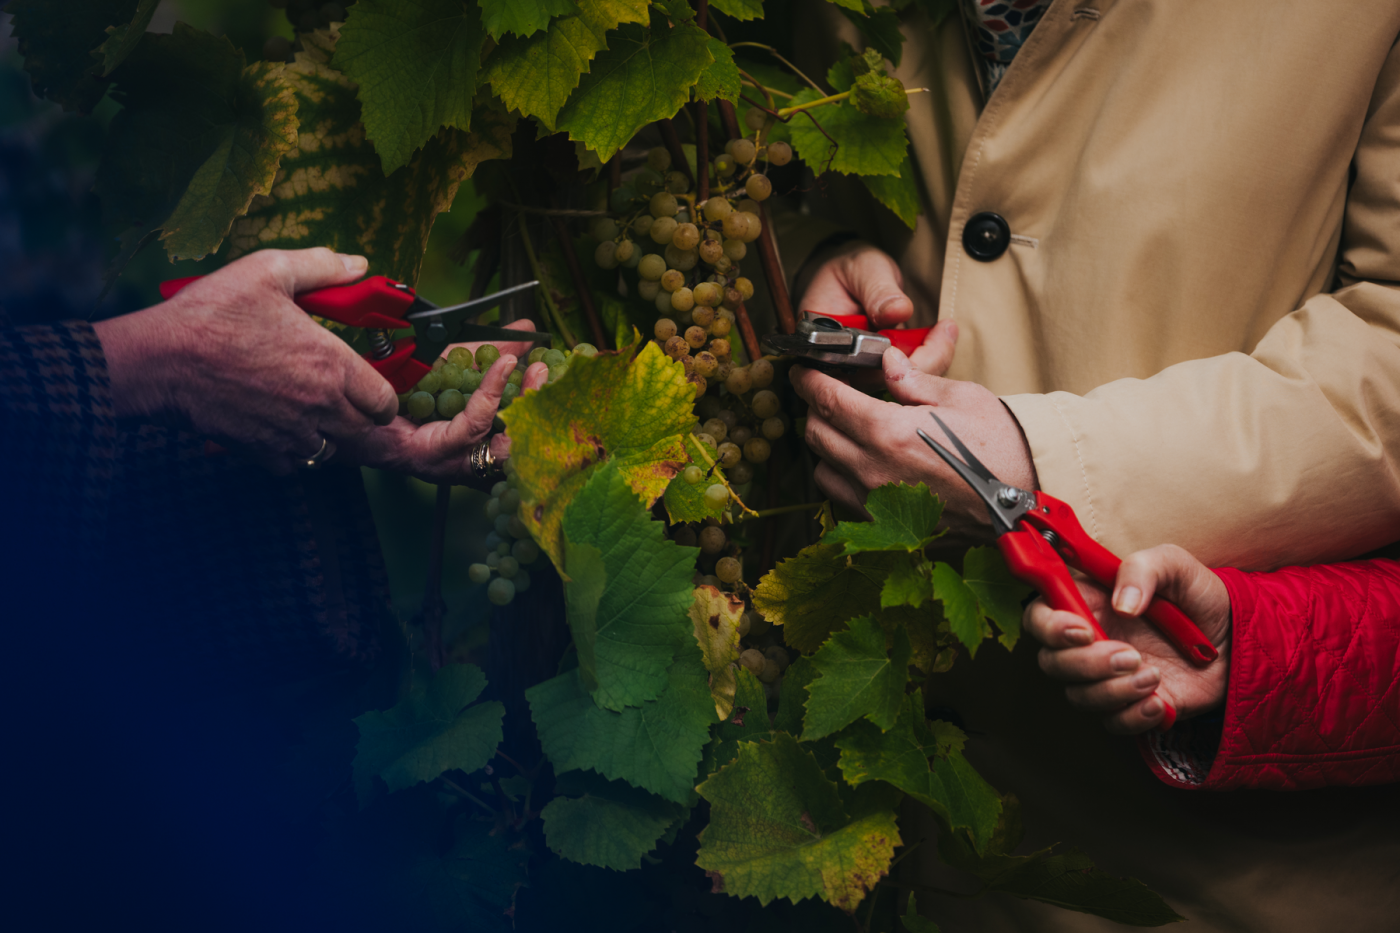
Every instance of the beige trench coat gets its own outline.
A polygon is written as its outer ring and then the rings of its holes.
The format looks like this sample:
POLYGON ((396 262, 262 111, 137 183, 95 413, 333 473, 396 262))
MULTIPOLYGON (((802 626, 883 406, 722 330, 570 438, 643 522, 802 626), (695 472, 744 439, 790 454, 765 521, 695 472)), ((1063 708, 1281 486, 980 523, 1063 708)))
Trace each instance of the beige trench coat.
MULTIPOLYGON (((813 208, 885 247, 899 260, 919 323, 954 318, 962 331, 949 377, 980 382, 1002 396, 1026 432, 1042 488, 1074 506, 1090 533, 1119 554, 1163 542, 1181 543, 1208 563, 1260 569, 1351 557, 1400 538, 1400 54, 1400 3, 1375 0, 1056 0, 984 107, 959 18, 937 29, 907 13, 902 81, 931 91, 912 97, 908 123, 926 208, 914 234, 852 190, 833 184, 813 208), (959 241, 966 218, 985 209, 1005 216, 1015 240, 1003 256, 985 264, 969 258, 959 241)), ((994 784, 1021 796, 1031 844, 1079 844, 1108 872, 1137 876, 1162 893, 1200 931, 1400 931, 1400 793, 1392 787, 1290 794, 1192 794, 1156 784, 1129 740, 1115 739, 1072 709, 1035 667, 1035 647, 1026 643, 1011 656, 992 648, 940 680, 933 703, 958 709, 973 734, 968 753, 994 784)), ((963 902, 929 897, 920 901, 949 931, 1097 931, 1121 926, 1008 898, 963 902)), ((798 19, 799 45, 833 54, 835 38, 858 41, 842 18, 818 10, 798 19)), ((949 883, 926 844, 910 860, 924 883, 949 883)), ((810 222, 783 247, 790 272, 820 227, 810 222)))

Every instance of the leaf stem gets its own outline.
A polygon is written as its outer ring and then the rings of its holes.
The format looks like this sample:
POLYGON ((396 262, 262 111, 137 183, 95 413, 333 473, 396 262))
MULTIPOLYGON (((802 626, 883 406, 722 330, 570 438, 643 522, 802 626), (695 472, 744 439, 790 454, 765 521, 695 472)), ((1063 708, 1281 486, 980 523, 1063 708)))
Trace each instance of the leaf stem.
POLYGON ((853 91, 850 90, 836 94, 827 96, 802 104, 784 108, 777 111, 778 117, 786 117, 799 112, 826 104, 840 102, 850 97, 853 91))
POLYGON ((440 779, 448 786, 456 792, 493 815, 497 814, 496 810, 443 774, 440 779))
POLYGON ((820 509, 824 502, 813 502, 794 505, 782 506, 761 510, 755 513, 753 518, 760 519, 801 511, 820 509))
POLYGON ((792 63, 785 58, 773 47, 765 44, 751 41, 732 43, 729 48, 753 47, 765 50, 787 67, 797 76, 820 93, 826 93, 823 89, 792 63))

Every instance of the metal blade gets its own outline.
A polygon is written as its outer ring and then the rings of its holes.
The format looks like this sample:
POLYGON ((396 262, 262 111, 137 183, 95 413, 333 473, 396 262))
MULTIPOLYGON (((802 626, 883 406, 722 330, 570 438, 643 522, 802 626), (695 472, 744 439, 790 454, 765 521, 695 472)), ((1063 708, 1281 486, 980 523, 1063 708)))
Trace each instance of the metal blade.
MULTIPOLYGON (((998 535, 1012 531, 1013 524, 1008 524, 997 507, 995 491, 988 488, 992 484, 985 480, 922 430, 916 431, 921 439, 929 446, 962 478, 966 481, 986 504, 993 524, 998 535)), ((1001 484, 997 483, 995 488, 999 488, 1001 484)))
POLYGON ((515 342, 550 343, 553 338, 551 334, 544 332, 530 331, 487 325, 468 323, 458 327, 456 338, 453 342, 489 342, 496 343, 515 342))
MULTIPOLYGON (((480 313, 490 309, 511 296, 536 287, 540 284, 537 279, 459 304, 442 308, 432 308, 407 315, 407 320, 412 321, 425 320, 452 315, 458 318, 464 318, 472 316, 465 313, 476 309, 480 313)), ((428 302, 420 297, 419 301, 428 302)))
POLYGON ((930 411, 930 415, 957 450, 967 465, 973 470, 985 481, 1001 483, 996 476, 975 457, 971 452, 941 419, 934 413, 930 411))

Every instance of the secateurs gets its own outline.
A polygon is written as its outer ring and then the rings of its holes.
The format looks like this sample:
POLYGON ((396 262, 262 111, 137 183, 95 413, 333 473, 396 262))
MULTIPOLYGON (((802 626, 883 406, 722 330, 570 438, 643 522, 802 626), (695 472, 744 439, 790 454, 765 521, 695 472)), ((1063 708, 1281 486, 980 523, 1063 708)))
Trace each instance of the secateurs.
MULTIPOLYGON (((1071 506, 1040 491, 1031 491, 1005 484, 986 468, 936 414, 929 413, 962 457, 961 461, 922 430, 917 434, 979 495, 989 510, 999 549, 1014 575, 1038 589, 1052 609, 1069 611, 1085 619, 1098 639, 1107 639, 1068 571, 1071 565, 1106 587, 1113 587, 1121 560, 1085 533, 1071 506)), ((1161 599, 1154 599, 1144 614, 1182 655, 1197 667, 1207 666, 1219 656, 1216 647, 1179 608, 1161 599)), ((1170 729, 1176 719, 1176 710, 1163 699, 1164 713, 1161 729, 1170 729)))
MULTIPOLYGON (((417 294, 413 288, 383 276, 374 276, 352 284, 318 289, 297 295, 294 302, 306 312, 346 325, 368 328, 371 348, 364 358, 400 393, 408 392, 431 369, 435 360, 453 343, 482 341, 550 343, 551 334, 472 323, 473 319, 513 295, 539 286, 538 280, 525 283, 456 305, 440 307, 417 294), (415 335, 394 340, 391 332, 411 327, 415 335)), ((165 281, 160 287, 161 296, 167 300, 200 276, 165 281)))
POLYGON ((878 332, 870 331, 867 317, 863 315, 820 315, 806 311, 803 320, 798 324, 796 333, 770 335, 762 339, 762 350, 775 355, 801 357, 820 368, 850 369, 880 367, 885 349, 893 346, 910 355, 924 342, 930 328, 883 330, 878 332))

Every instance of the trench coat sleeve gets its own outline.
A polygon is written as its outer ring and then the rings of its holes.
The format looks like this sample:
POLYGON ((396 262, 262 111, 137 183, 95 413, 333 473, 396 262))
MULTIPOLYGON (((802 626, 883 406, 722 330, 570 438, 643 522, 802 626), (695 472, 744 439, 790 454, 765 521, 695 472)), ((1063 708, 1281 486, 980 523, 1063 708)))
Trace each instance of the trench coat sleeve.
POLYGON ((1262 569, 1354 557, 1400 537, 1400 221, 1400 50, 1393 49, 1377 81, 1353 161, 1354 180, 1346 204, 1335 292, 1316 295, 1271 327, 1251 353, 1233 353, 1180 363, 1147 378, 1114 380, 1081 396, 1063 392, 1004 397, 1025 432, 1042 488, 1074 505, 1089 532, 1119 554, 1165 542, 1180 543, 1209 565, 1262 569))

